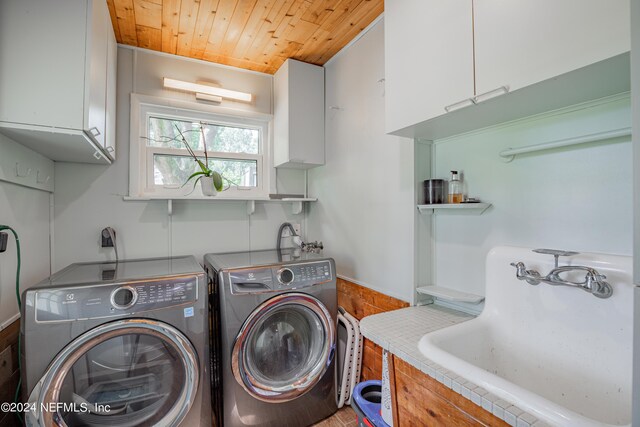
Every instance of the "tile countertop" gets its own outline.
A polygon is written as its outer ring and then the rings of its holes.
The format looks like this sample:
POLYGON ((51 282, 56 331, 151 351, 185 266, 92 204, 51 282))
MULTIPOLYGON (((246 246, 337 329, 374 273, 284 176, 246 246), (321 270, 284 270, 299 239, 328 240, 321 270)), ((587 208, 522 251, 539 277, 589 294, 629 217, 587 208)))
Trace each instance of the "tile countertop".
POLYGON ((418 343, 424 334, 473 319, 475 316, 451 309, 435 305, 410 307, 369 316, 362 319, 360 323, 361 332, 368 339, 446 386, 509 424, 518 427, 550 427, 547 423, 538 420, 532 415, 490 393, 453 372, 441 367, 424 356, 418 349, 418 343))

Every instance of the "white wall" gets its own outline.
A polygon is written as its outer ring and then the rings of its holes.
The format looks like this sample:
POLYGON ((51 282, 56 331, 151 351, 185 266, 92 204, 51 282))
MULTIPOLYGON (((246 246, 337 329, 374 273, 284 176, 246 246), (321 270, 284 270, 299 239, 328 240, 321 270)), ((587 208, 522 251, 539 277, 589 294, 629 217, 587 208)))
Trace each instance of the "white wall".
MULTIPOLYGON (((53 266, 54 272, 73 262, 113 259, 113 249, 101 249, 98 244, 100 231, 107 225, 115 228, 121 258, 132 258, 194 254, 200 259, 204 253, 226 251, 273 248, 279 224, 285 221, 304 223, 304 215, 292 215, 289 204, 257 203, 255 215, 247 215, 246 202, 208 201, 174 201, 174 215, 168 216, 166 201, 126 202, 121 198, 128 193, 129 155, 129 128, 130 92, 148 95, 193 100, 193 95, 163 90, 161 77, 166 76, 191 81, 202 80, 215 81, 227 88, 248 91, 257 95, 255 105, 225 102, 224 106, 271 113, 271 76, 202 62, 119 47, 118 52, 117 136, 117 160, 112 166, 101 166, 66 163, 57 163, 54 219, 55 232, 53 266)), ((304 192, 304 172, 285 171, 278 174, 278 188, 280 192, 295 193, 304 192)))
POLYGON ((450 169, 463 171, 468 194, 493 204, 492 208, 481 216, 462 214, 438 214, 435 219, 435 252, 436 284, 478 294, 484 294, 485 258, 488 251, 496 245, 510 245, 535 248, 549 248, 628 255, 632 253, 632 167, 630 137, 620 138, 611 143, 593 143, 517 156, 510 164, 501 160, 498 153, 502 150, 630 126, 630 104, 628 95, 586 107, 577 105, 572 111, 563 110, 435 142, 435 177, 448 179, 450 169))
MULTIPOLYGON (((632 39, 631 44, 632 48, 631 53, 631 88, 633 135, 634 147, 633 151, 634 167, 634 216, 635 220, 634 227, 634 248, 640 249, 640 0, 633 0, 631 3, 631 29, 632 39)), ((634 259, 634 283, 640 285, 640 253, 636 253, 634 259)), ((640 426, 640 405, 638 405, 638 423, 640 426)), ((640 319, 640 307, 638 307, 639 317, 640 319)), ((640 386, 640 372, 639 374, 639 388, 640 386)), ((639 343, 639 353, 640 351, 640 341, 639 343)))
MULTIPOLYGON (((20 238, 22 258, 21 285, 21 291, 47 277, 50 273, 50 243, 49 239, 50 223, 50 193, 17 185, 11 183, 0 181, 0 224, 8 225, 15 229, 20 238)), ((19 313, 15 293, 16 264, 17 252, 13 235, 9 231, 9 238, 7 251, 0 254, 0 330, 6 326, 19 313)), ((14 142, 0 134, 0 153, 5 144, 13 144, 14 142)))
MULTIPOLYGON (((640 0, 631 0, 631 76, 633 139, 634 199, 633 211, 635 220, 634 225, 634 283, 640 286, 640 0)), ((633 426, 640 426, 640 287, 635 287, 634 323, 633 402, 633 426)))
POLYGON ((335 258, 338 274, 368 287, 408 301, 412 300, 414 281, 414 209, 413 141, 384 134, 384 83, 379 81, 384 78, 384 23, 380 21, 358 41, 325 66, 326 108, 326 165, 309 171, 309 187, 311 195, 320 200, 311 206, 308 217, 308 229, 325 242, 325 253, 335 258))

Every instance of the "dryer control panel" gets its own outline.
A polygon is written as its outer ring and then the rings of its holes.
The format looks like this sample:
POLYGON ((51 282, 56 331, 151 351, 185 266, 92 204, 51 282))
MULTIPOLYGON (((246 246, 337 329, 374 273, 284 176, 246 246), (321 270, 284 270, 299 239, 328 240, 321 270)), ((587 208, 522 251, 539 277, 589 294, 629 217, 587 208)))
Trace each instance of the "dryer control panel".
POLYGON ((317 261, 242 269, 232 270, 228 272, 228 276, 231 287, 232 294, 246 294, 272 292, 302 289, 311 286, 326 283, 334 280, 334 272, 332 271, 331 262, 327 260, 317 261))
POLYGON ((54 322, 119 316, 193 303, 197 300, 198 280, 205 280, 196 276, 184 276, 134 282, 128 282, 117 284, 105 284, 46 289, 37 291, 35 297, 35 312, 36 322, 54 322))

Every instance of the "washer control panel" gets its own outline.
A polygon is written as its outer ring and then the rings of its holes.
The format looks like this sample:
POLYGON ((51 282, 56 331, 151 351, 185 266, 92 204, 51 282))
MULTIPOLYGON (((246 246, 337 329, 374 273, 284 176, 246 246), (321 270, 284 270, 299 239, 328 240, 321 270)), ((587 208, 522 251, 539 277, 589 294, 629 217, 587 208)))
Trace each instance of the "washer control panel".
POLYGON ((332 269, 332 263, 328 260, 305 262, 265 267, 260 267, 245 269, 232 270, 228 272, 228 277, 231 287, 232 294, 243 294, 260 293, 299 289, 315 285, 329 282, 335 279, 332 269))
POLYGON ((186 276, 128 283, 85 286, 78 286, 63 288, 55 288, 37 291, 35 299, 36 322, 52 322, 107 317, 148 311, 196 302, 198 295, 198 280, 204 280, 196 276, 186 276))

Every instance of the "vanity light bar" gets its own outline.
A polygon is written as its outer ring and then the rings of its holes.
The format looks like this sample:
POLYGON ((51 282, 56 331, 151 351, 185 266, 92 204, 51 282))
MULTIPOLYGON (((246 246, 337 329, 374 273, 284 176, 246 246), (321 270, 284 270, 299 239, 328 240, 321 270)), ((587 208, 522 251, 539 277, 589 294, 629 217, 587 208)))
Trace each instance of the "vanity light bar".
POLYGON ((166 88, 181 90, 191 92, 223 98, 232 99, 245 102, 251 102, 253 97, 252 93, 247 93, 206 85, 196 83, 186 82, 174 79, 163 77, 163 86, 166 88))

